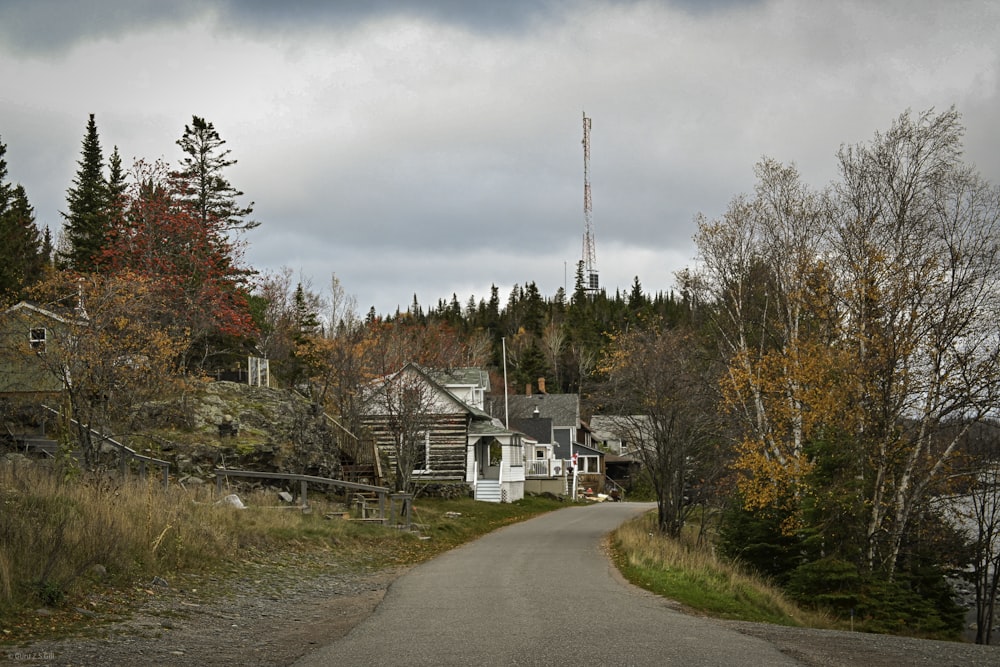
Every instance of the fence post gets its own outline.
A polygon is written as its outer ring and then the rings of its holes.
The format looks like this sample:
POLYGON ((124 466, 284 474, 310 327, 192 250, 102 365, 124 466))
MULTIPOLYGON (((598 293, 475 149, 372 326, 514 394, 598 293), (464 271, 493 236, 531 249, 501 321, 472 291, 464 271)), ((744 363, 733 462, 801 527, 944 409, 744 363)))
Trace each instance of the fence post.
MULTIPOLYGON (((385 512, 385 494, 381 492, 378 493, 379 511, 379 515, 382 524, 387 524, 387 518, 385 512)), ((390 511, 391 513, 391 506, 390 511)))
POLYGON ((308 482, 305 480, 300 480, 300 487, 301 505, 304 507, 308 506, 307 493, 308 482))
POLYGON ((224 474, 220 474, 220 472, 216 470, 216 496, 221 498, 222 492, 223 482, 223 478, 224 474))

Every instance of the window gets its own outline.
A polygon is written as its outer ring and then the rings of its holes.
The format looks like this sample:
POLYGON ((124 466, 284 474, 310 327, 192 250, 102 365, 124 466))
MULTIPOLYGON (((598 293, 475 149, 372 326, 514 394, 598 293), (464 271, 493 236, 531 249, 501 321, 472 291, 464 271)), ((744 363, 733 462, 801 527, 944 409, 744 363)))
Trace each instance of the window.
POLYGON ((599 457, 597 456, 578 456, 578 472, 583 473, 600 473, 599 457))
POLYGON ((416 441, 416 450, 414 458, 414 473, 426 473, 430 471, 430 432, 425 432, 417 436, 416 441))
POLYGON ((43 352, 46 350, 47 332, 45 328, 31 328, 29 332, 29 344, 32 350, 39 352, 43 352))

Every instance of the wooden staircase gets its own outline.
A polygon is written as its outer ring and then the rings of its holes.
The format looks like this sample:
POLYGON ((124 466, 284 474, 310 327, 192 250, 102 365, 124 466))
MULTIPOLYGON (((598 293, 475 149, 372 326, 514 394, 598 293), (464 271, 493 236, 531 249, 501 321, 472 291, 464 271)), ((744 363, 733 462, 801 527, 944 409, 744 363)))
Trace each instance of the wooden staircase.
POLYGON ((479 501, 500 503, 502 499, 500 480, 480 480, 476 483, 475 490, 475 500, 479 501))

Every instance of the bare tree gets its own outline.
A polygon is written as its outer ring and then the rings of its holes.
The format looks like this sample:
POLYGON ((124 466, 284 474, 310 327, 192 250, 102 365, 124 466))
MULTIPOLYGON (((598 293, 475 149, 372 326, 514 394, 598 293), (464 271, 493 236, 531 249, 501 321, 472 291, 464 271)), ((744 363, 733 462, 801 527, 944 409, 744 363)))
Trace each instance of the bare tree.
POLYGON ((356 329, 361 324, 357 314, 357 298, 348 294, 336 274, 332 274, 330 284, 329 312, 328 335, 333 336, 356 329))
POLYGON ((429 465, 431 433, 437 406, 432 381, 415 365, 410 364, 387 378, 376 387, 367 402, 367 418, 371 429, 380 448, 389 452, 389 463, 393 472, 394 489, 398 492, 413 493, 415 486, 414 472, 420 470, 427 470, 429 465))
POLYGON ((996 609, 997 596, 1000 589, 1000 463, 994 455, 976 476, 968 497, 971 506, 972 532, 972 571, 976 600, 976 644, 990 644, 996 609))
POLYGON ((695 505, 693 495, 704 478, 700 473, 713 467, 706 457, 713 451, 711 445, 719 436, 715 416, 718 397, 713 389, 717 381, 705 356, 698 353, 698 345, 692 335, 678 331, 649 328, 642 330, 636 329, 616 337, 602 364, 609 380, 600 391, 602 412, 610 410, 621 436, 637 445, 634 450, 648 475, 656 494, 659 530, 673 537, 679 536, 688 513, 695 505))

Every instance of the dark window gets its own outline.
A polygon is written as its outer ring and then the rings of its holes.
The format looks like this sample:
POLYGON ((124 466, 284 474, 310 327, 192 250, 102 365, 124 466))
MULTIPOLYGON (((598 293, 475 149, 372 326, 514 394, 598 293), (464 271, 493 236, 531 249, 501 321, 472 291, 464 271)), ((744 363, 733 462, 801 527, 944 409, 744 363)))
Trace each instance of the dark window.
POLYGON ((47 332, 45 328, 31 328, 29 334, 29 342, 31 349, 40 352, 44 352, 46 348, 47 332))

